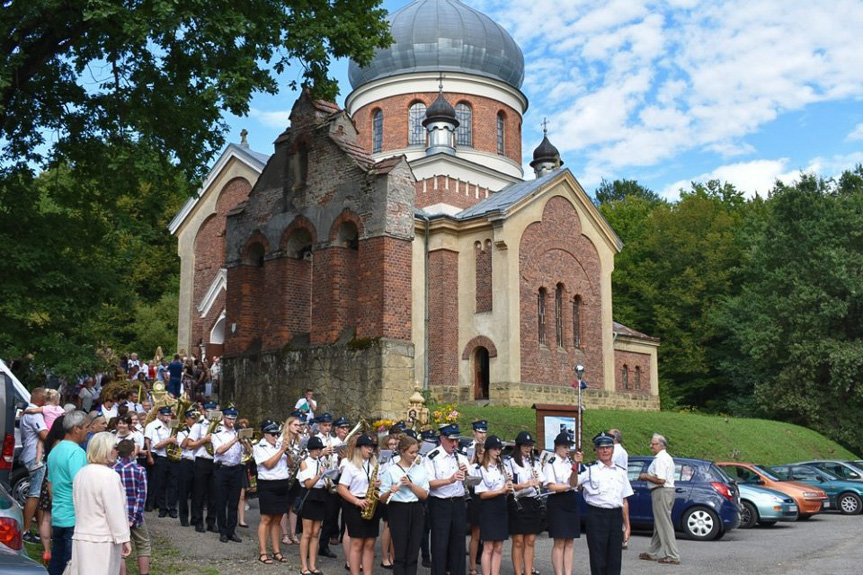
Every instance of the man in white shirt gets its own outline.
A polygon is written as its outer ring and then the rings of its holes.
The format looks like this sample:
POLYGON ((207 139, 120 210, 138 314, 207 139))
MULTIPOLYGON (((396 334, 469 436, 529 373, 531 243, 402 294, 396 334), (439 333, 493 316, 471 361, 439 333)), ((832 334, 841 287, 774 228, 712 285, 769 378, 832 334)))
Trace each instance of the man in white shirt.
POLYGON ((206 449, 211 440, 209 432, 211 413, 218 409, 218 404, 214 402, 205 402, 204 407, 206 417, 200 419, 192 428, 185 442, 187 448, 195 449, 195 456, 192 495, 191 522, 197 532, 202 533, 206 531, 217 532, 216 523, 215 490, 214 463, 213 457, 206 449), (206 530, 204 526, 204 508, 206 500, 206 530))
POLYGON ((430 494, 428 498, 428 505, 431 533, 431 575, 444 575, 447 571, 452 575, 464 575, 466 548, 465 544, 466 528, 465 489, 463 481, 467 472, 467 460, 455 451, 460 438, 460 431, 458 425, 452 424, 440 428, 440 445, 428 453, 423 462, 429 477, 430 494))
POLYGON ((158 409, 157 419, 148 424, 145 429, 145 442, 152 458, 153 471, 152 475, 153 483, 153 502, 159 509, 159 518, 169 515, 173 518, 177 518, 178 482, 177 472, 178 466, 168 460, 166 449, 168 444, 177 443, 176 437, 172 437, 170 423, 172 411, 170 405, 158 409))
POLYGON ((215 500, 217 515, 217 523, 221 542, 225 543, 231 541, 239 543, 243 541, 236 535, 235 529, 238 523, 238 506, 245 468, 241 463, 243 450, 235 424, 239 412, 233 406, 223 410, 223 418, 222 425, 216 429, 212 436, 212 444, 214 449, 215 471, 215 500))
POLYGON ((652 506, 654 518, 654 532, 647 552, 641 553, 638 557, 643 560, 657 561, 663 564, 680 564, 680 558, 676 543, 676 538, 671 516, 675 495, 675 467, 673 459, 667 452, 667 441, 661 434, 654 434, 649 447, 656 457, 650 465, 646 474, 640 474, 638 479, 650 483, 652 506))
POLYGON ((306 414, 309 421, 315 417, 314 413, 317 408, 317 403, 314 397, 314 391, 311 389, 306 389, 304 396, 297 401, 294 408, 306 414))
MULTIPOLYGON (((24 508, 23 519, 23 539, 30 543, 39 543, 40 539, 36 536, 30 533, 30 526, 36 512, 45 472, 43 462, 37 458, 38 446, 43 443, 48 432, 42 413, 27 413, 21 417, 20 430, 23 448, 19 457, 29 472, 29 490, 24 508)), ((45 404, 45 389, 40 387, 32 390, 30 408, 41 407, 45 404)), ((41 512, 38 512, 37 525, 41 522, 41 512)))
POLYGON ((619 467, 628 472, 628 453, 622 444, 622 433, 617 429, 612 429, 607 433, 614 438, 614 449, 612 457, 612 462, 619 467))

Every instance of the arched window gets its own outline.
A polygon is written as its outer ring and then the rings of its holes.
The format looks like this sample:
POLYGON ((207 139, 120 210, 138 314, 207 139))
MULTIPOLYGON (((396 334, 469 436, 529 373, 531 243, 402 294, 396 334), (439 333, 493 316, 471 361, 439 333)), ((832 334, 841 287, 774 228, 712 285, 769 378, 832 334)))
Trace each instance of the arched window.
POLYGON ((580 296, 575 296, 572 303, 572 308, 573 312, 572 316, 573 332, 573 344, 575 348, 582 348, 581 327, 581 311, 582 301, 580 296))
POLYGON ((261 268, 264 266, 264 262, 265 250, 263 245, 258 242, 254 242, 248 249, 245 261, 246 265, 261 268))
POLYGON ((456 118, 460 122, 456 132, 456 142, 458 146, 472 146, 472 109, 467 103, 458 103, 455 107, 456 118))
POLYGON ((497 148, 498 154, 503 155, 505 154, 505 116, 503 112, 499 112, 497 115, 497 148))
POLYGON ((627 365, 622 366, 622 383, 624 391, 629 389, 629 370, 627 365))
POLYGON ((545 333, 546 319, 546 304, 545 302, 547 294, 547 290, 544 288, 539 288, 537 304, 538 322, 538 340, 540 345, 546 345, 546 337, 545 333))
POLYGON ((373 153, 378 153, 382 151, 383 127, 383 114, 381 109, 377 109, 374 113, 373 118, 373 153))
POLYGON ((409 121, 408 130, 409 128, 408 141, 409 145, 420 145, 424 146, 426 143, 426 131, 422 124, 426 111, 426 105, 420 101, 410 106, 409 111, 409 121))
POLYGON ((635 368, 635 376, 634 389, 639 390, 640 390, 641 386, 641 369, 638 365, 635 368))
POLYGON ((564 345, 563 310, 563 284, 558 283, 556 288, 555 299, 556 338, 556 342, 558 347, 563 349, 564 345))

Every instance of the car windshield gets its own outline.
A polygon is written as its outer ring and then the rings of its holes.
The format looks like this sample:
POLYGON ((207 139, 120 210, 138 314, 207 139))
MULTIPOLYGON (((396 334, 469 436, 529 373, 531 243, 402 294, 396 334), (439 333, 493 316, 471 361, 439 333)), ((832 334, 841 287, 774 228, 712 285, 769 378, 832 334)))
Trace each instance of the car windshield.
POLYGON ((788 468, 781 468, 771 467, 769 472, 773 474, 777 477, 782 480, 787 480, 791 479, 791 475, 788 471, 788 468))
POLYGON ((767 469, 763 466, 759 465, 753 465, 754 469, 761 473, 769 479, 773 481, 782 480, 774 474, 774 473, 767 469))

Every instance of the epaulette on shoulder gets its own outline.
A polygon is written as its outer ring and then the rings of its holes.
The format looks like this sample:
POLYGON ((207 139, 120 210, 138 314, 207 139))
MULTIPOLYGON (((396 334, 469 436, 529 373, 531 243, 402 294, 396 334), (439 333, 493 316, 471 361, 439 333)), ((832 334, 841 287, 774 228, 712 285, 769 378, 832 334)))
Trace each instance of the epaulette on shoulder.
POLYGON ((480 463, 476 463, 475 466, 475 467, 478 471, 481 467, 481 464, 480 463))
POLYGON ((547 461, 548 464, 552 464, 556 461, 556 457, 555 456, 551 456, 547 461))
POLYGON ((437 449, 430 451, 429 453, 427 457, 428 457, 428 459, 432 460, 441 452, 437 449))

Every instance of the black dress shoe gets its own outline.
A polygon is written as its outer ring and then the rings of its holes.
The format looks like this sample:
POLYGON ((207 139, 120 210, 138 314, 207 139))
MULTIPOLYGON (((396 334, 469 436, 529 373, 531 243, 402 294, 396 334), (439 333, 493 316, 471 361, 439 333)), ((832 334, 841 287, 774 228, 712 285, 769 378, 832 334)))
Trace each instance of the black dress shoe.
POLYGON ((328 548, 323 548, 318 551, 318 555, 323 556, 330 558, 335 558, 338 556, 328 548))
POLYGON ((169 515, 170 517, 175 519, 178 518, 178 511, 174 510, 170 510, 169 515))
POLYGON ((220 538, 220 542, 224 543, 228 542, 229 539, 227 535, 221 535, 220 538))
POLYGON ((431 567, 431 563, 430 559, 426 558, 423 558, 421 562, 422 567, 429 568, 431 567))
POLYGON ((208 525, 206 530, 209 532, 217 533, 218 531, 218 530, 215 525, 208 525))
POLYGON ((161 511, 158 513, 158 517, 161 518, 168 516, 168 512, 166 511, 161 511))
POLYGON ((188 527, 190 522, 181 520, 180 523, 180 525, 184 527, 188 527))
POLYGON ((242 541, 241 537, 240 539, 236 534, 232 534, 228 536, 228 538, 229 540, 234 542, 241 543, 242 541))
POLYGON ((203 525, 197 524, 199 525, 195 525, 195 531, 199 533, 204 533, 207 531, 206 530, 203 525))

